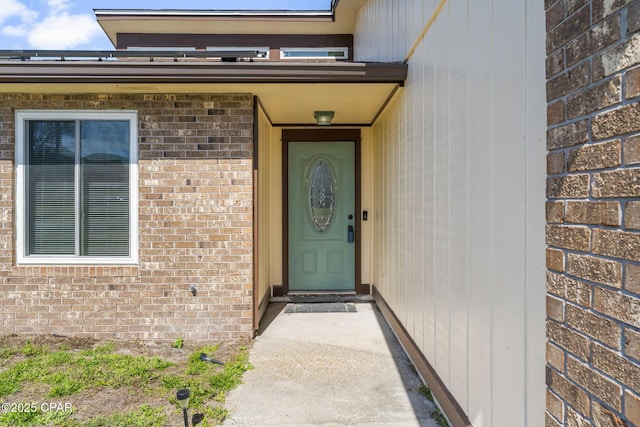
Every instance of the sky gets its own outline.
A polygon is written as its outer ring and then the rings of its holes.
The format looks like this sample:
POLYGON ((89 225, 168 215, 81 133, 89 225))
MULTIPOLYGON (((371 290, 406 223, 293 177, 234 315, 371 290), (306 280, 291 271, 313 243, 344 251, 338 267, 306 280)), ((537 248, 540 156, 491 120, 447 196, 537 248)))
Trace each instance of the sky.
POLYGON ((330 8, 331 0, 117 0, 0 0, 0 50, 32 49, 45 50, 49 49, 58 50, 76 49, 85 50, 110 50, 114 48, 96 21, 93 9, 219 9, 256 10, 326 10, 330 8))

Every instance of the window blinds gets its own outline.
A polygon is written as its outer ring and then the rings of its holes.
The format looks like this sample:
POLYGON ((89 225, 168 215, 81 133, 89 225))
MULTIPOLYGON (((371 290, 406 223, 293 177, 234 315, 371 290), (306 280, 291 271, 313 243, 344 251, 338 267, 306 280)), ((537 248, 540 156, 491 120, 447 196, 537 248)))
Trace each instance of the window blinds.
POLYGON ((28 255, 122 256, 129 256, 130 227, 129 150, 129 121, 80 120, 74 121, 39 121, 31 120, 29 124, 27 184, 27 201, 28 255))

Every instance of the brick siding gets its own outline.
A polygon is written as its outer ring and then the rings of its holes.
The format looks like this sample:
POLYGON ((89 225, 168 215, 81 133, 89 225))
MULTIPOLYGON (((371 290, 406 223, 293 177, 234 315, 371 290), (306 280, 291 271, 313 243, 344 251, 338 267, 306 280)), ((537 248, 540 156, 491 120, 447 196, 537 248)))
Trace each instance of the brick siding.
POLYGON ((640 426, 640 94, 640 0, 546 0, 548 133, 547 184, 547 403, 546 426, 640 426))
POLYGON ((51 333, 66 335, 136 339, 169 340, 181 337, 193 342, 250 336, 252 332, 253 225, 252 138, 253 116, 251 95, 88 94, 84 95, 44 95, 0 94, 0 185, 2 189, 0 204, 0 281, 0 333, 34 334, 51 333), (15 266, 15 177, 14 162, 16 109, 75 109, 79 110, 130 109, 139 111, 139 264, 135 266, 15 266), (193 296, 189 290, 192 284, 197 286, 197 296, 193 296))

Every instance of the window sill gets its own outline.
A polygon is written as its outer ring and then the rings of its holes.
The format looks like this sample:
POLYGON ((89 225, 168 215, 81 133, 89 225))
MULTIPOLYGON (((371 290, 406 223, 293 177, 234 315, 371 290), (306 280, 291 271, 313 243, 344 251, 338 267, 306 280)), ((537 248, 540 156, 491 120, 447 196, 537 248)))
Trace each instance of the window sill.
POLYGON ((110 266, 138 266, 139 263, 137 259, 131 258, 114 258, 92 257, 75 258, 59 257, 22 257, 17 260, 17 266, 59 265, 68 266, 74 265, 107 267, 110 266))

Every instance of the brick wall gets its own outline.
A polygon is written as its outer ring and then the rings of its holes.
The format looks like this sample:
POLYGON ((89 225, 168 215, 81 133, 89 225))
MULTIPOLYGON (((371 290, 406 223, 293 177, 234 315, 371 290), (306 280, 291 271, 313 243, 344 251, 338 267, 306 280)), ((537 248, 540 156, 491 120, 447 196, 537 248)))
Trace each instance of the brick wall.
POLYGON ((253 220, 252 149, 252 97, 248 95, 154 95, 110 94, 75 95, 30 95, 0 94, 0 185, 2 189, 0 204, 1 221, 0 226, 0 333, 49 333, 100 337, 169 340, 181 337, 191 341, 218 340, 250 335, 252 331, 253 220), (14 169, 15 109, 130 109, 139 111, 139 264, 135 266, 16 266, 14 243, 15 174, 14 169), (193 283, 198 287, 197 296, 193 296, 189 289, 193 283))
POLYGON ((547 354, 547 426, 640 426, 640 1, 618 0, 545 0, 547 24, 548 175, 547 190, 547 354))

